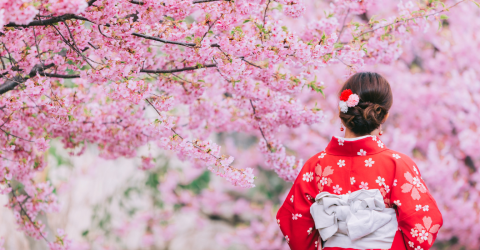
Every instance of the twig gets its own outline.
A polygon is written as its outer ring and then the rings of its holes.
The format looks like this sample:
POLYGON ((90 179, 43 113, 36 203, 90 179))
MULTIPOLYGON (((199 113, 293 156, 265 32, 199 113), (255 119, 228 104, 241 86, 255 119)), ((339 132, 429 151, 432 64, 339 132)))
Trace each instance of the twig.
POLYGON ((262 69, 262 67, 250 62, 245 59, 243 58, 245 57, 239 57, 240 59, 244 61, 250 65, 251 65, 260 69, 262 69))
POLYGON ((396 21, 386 25, 380 26, 376 28, 370 29, 372 30, 365 31, 359 34, 357 37, 359 37, 363 35, 388 26, 399 23, 403 23, 414 19, 420 18, 427 17, 441 13, 442 13, 452 8, 465 1, 467 0, 462 0, 451 6, 443 9, 443 10, 426 15, 414 17, 402 20, 396 20, 396 21))
POLYGON ((80 78, 80 75, 64 75, 60 74, 44 73, 39 74, 41 75, 49 77, 58 78, 69 79, 80 78))
POLYGON ((268 2, 264 11, 263 23, 263 27, 265 28, 266 20, 266 15, 269 5, 271 1, 272 0, 268 0, 268 2))
MULTIPOLYGON (((95 67, 88 62, 89 59, 87 58, 79 51, 72 45, 71 45, 63 35, 58 29, 58 28, 53 25, 52 26, 57 32, 61 37, 64 43, 66 44, 72 49, 80 56, 85 60, 85 62, 91 66, 91 68, 95 69, 95 67)), ((95 63, 97 63, 96 61, 95 63)))
POLYGON ((50 242, 46 238, 41 231, 35 224, 23 207, 21 203, 19 202, 17 196, 15 195, 15 191, 11 185, 10 182, 7 181, 8 186, 12 189, 12 195, 16 202, 20 207, 21 210, 28 219, 30 222, 38 231, 44 240, 48 243, 50 242))
POLYGON ((342 23, 342 27, 340 31, 336 41, 335 43, 339 43, 338 42, 340 39, 345 27, 345 23, 347 18, 350 11, 350 8, 348 8, 347 12, 344 18, 342 23))
POLYGON ((96 50, 99 48, 97 47, 90 42, 87 43, 94 48, 96 50))
POLYGON ((353 66, 346 63, 337 56, 334 57, 345 65, 351 68, 353 68, 353 66))
POLYGON ((221 1, 225 1, 229 2, 231 0, 195 0, 191 3, 195 4, 202 3, 212 2, 221 1))
POLYGON ((143 69, 139 71, 142 73, 153 73, 157 74, 168 73, 172 73, 186 71, 199 69, 206 68, 216 67, 216 64, 208 64, 204 65, 189 67, 175 69, 167 70, 153 70, 143 69))
POLYGON ((140 5, 144 5, 144 2, 142 2, 133 0, 131 1, 130 2, 130 3, 140 5))
POLYGON ((4 123, 0 125, 0 129, 1 128, 9 121, 11 116, 17 111, 15 109, 7 118, 5 122, 4 123))
MULTIPOLYGON (((176 74, 173 73, 171 74, 183 81, 189 83, 193 85, 193 83, 184 79, 176 74)), ((190 93, 190 91, 185 87, 184 83, 180 83, 180 84, 183 88, 185 91, 185 92, 190 93)))
MULTIPOLYGON (((148 99, 149 98, 144 99, 152 106, 159 116, 163 116, 161 114, 156 108, 148 99)), ((183 137, 176 132, 173 128, 170 128, 171 131, 176 135, 183 140, 183 137)))
POLYGON ((207 31, 208 32, 205 32, 201 39, 199 43, 199 46, 201 46, 201 44, 208 33, 218 20, 219 18, 223 16, 223 14, 215 20, 210 26, 209 24, 209 27, 207 31))
POLYGON ((102 25, 98 24, 100 25, 97 25, 99 31, 101 35, 102 35, 107 38, 111 39, 115 39, 115 38, 107 36, 103 33, 100 27, 102 25))
MULTIPOLYGON (((267 147, 270 151, 272 147, 266 138, 264 133, 261 127, 260 123, 257 125, 259 125, 259 129, 263 138, 264 138, 265 141, 267 145, 267 147)), ((250 99, 249 99, 251 106, 253 110, 254 119, 255 118, 259 118, 256 115, 256 110, 254 104, 253 106, 253 101, 250 99)))
POLYGON ((9 135, 16 138, 26 141, 30 142, 34 142, 35 141, 28 140, 18 136, 12 134, 6 131, 1 128, 0 129, 0 130, 7 134, 8 135, 9 135))
POLYGON ((138 33, 132 33, 132 35, 139 37, 145 38, 146 39, 158 41, 163 43, 179 45, 190 47, 194 47, 197 45, 193 43, 178 42, 176 41, 171 41, 155 37, 142 34, 138 33))

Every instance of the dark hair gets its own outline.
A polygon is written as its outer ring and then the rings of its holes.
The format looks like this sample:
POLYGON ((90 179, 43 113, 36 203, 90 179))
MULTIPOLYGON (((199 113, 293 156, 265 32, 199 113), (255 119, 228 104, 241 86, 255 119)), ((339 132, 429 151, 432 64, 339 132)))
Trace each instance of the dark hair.
POLYGON ((347 113, 340 112, 340 117, 346 127, 350 129, 354 133, 359 136, 369 134, 380 126, 383 122, 393 102, 392 92, 389 83, 381 75, 371 72, 361 72, 353 75, 345 82, 340 92, 349 89, 355 94, 359 95, 359 104, 353 107, 349 107, 347 113))

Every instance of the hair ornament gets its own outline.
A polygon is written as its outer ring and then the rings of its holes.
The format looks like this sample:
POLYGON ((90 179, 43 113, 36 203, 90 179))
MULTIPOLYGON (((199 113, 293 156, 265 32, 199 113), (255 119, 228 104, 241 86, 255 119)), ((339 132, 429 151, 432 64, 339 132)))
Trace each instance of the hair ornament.
POLYGON ((350 89, 346 89, 341 93, 340 98, 339 106, 341 112, 346 113, 348 112, 348 108, 356 106, 359 102, 359 97, 357 94, 353 94, 353 93, 350 89))

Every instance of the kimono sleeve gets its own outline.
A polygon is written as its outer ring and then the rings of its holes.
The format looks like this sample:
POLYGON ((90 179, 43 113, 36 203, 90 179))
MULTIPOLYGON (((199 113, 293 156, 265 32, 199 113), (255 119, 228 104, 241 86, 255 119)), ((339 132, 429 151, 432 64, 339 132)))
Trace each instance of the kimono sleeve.
POLYGON ((442 216, 435 201, 426 187, 414 162, 405 155, 399 156, 397 153, 395 174, 395 178, 391 192, 391 199, 396 206, 397 210, 397 218, 399 226, 399 230, 403 233, 404 244, 414 249, 421 249, 426 250, 431 248, 437 236, 438 231, 443 224, 442 216))
POLYGON ((287 197, 277 214, 277 222, 287 242, 292 250, 314 250, 321 244, 319 240, 319 233, 315 228, 314 221, 310 213, 310 206, 314 203, 314 198, 318 192, 314 176, 315 161, 311 159, 306 162, 294 183, 287 197))

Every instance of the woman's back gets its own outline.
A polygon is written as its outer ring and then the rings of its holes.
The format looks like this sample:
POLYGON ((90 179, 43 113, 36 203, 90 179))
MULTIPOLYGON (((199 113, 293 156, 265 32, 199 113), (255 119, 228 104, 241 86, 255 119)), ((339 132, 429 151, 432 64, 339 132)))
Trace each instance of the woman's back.
POLYGON ((376 135, 381 134, 380 126, 388 116, 388 110, 392 103, 392 95, 388 83, 376 73, 360 73, 349 79, 345 85, 340 100, 340 116, 347 129, 345 138, 333 137, 326 149, 309 159, 305 164, 277 215, 277 221, 287 241, 292 249, 320 249, 323 240, 325 248, 330 250, 343 249, 404 249, 427 250, 432 246, 438 231, 443 223, 442 217, 435 201, 428 191, 414 162, 407 156, 389 149, 376 135))

